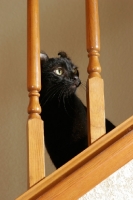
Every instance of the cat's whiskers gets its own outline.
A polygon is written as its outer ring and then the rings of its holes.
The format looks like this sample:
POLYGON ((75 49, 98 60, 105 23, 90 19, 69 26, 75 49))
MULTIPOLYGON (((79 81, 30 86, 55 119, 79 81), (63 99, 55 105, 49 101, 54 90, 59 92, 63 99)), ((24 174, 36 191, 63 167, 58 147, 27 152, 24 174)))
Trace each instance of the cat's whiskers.
POLYGON ((52 88, 52 91, 50 91, 48 93, 47 92, 44 99, 46 98, 46 99, 44 103, 42 102, 43 104, 42 104, 42 108, 48 102, 49 99, 52 99, 59 92, 62 86, 60 85, 60 87, 55 86, 54 88, 52 88), (48 98, 47 98, 48 95, 48 98), (50 92, 51 92, 51 93, 50 92), (49 94, 50 93, 50 94, 49 94))
POLYGON ((66 95, 64 93, 63 98, 63 102, 64 108, 68 116, 71 118, 71 117, 68 112, 66 108, 65 101, 66 95))
MULTIPOLYGON (((69 91, 70 93, 69 89, 71 85, 71 83, 67 84, 69 83, 65 84, 64 85, 62 89, 59 94, 58 99, 60 104, 61 99, 61 97, 63 101, 63 105, 66 112, 69 117, 71 117, 69 114, 67 110, 66 103, 66 99, 70 99, 67 97, 70 97, 69 91)), ((71 107, 71 106, 69 103, 70 107, 71 107)))
POLYGON ((81 84, 81 88, 85 90, 86 92, 86 84, 85 86, 82 82, 81 84))
MULTIPOLYGON (((45 99, 47 94, 48 96, 52 89, 55 89, 55 85, 53 85, 47 89, 43 95, 43 97, 44 98, 40 99, 40 104, 42 104, 44 99, 45 99)), ((41 94, 41 96, 42 96, 42 95, 41 94)))
POLYGON ((66 89, 66 85, 64 84, 62 88, 61 86, 61 90, 58 96, 59 102, 60 100, 62 95, 66 89))
MULTIPOLYGON (((72 106, 70 100, 72 95, 70 95, 70 93, 74 94, 71 92, 70 85, 71 87, 71 82, 68 89, 68 92, 66 92, 66 96, 67 102, 68 103, 70 108, 75 112, 75 110, 72 106)), ((71 117, 70 114, 69 116, 71 117)))
POLYGON ((81 81, 82 83, 86 85, 86 81, 82 80, 81 81))

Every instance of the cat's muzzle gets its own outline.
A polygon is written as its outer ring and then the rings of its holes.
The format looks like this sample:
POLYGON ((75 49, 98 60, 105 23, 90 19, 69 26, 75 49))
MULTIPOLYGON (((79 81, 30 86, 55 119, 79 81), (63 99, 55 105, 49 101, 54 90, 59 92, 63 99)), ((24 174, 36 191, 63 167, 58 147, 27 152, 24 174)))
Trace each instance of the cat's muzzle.
POLYGON ((82 83, 81 82, 80 80, 76 80, 71 86, 72 90, 74 90, 74 93, 76 91, 77 87, 80 87, 78 86, 82 83))
POLYGON ((81 83, 80 79, 76 79, 78 80, 75 80, 74 85, 75 83, 76 87, 79 87, 81 83))
POLYGON ((78 76, 74 76, 73 78, 74 82, 74 84, 76 87, 80 87, 78 86, 82 83, 81 82, 78 76))

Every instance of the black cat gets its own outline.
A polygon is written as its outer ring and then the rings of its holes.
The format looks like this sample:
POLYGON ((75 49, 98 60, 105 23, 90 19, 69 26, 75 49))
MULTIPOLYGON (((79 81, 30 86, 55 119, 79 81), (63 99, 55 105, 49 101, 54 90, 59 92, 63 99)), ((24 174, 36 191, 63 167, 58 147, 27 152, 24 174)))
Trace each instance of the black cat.
MULTIPOLYGON (((81 101, 75 94, 77 88, 81 83, 79 77, 79 73, 77 68, 71 61, 67 56, 65 52, 58 53, 59 57, 55 58, 49 58, 45 53, 41 55, 41 73, 42 89, 40 93, 40 104, 42 108, 41 116, 44 121, 45 143, 47 149, 52 161, 57 169, 75 156, 88 147, 87 128, 87 112, 86 108, 81 101)), ((110 121, 106 120, 107 133, 115 127, 110 121)))

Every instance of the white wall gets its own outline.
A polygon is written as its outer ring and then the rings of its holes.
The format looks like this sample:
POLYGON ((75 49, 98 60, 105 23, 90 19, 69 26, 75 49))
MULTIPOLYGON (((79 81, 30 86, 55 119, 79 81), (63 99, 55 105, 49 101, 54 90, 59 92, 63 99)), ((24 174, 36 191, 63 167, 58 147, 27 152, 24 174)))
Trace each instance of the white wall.
MULTIPOLYGON (((8 1, 1 0, 0 3, 0 89, 1 93, 0 102, 0 161, 1 165, 0 170, 0 196, 2 200, 12 200, 25 191, 27 187, 26 179, 27 175, 26 169, 27 165, 26 150, 26 126, 27 116, 28 94, 26 90, 26 1, 20 1, 16 0, 8 1)), ((133 67, 133 24, 133 14, 132 10, 133 4, 133 0, 123 1, 125 0, 99 0, 101 32, 101 55, 100 60, 102 68, 102 76, 105 82, 106 116, 110 119, 117 125, 132 115, 133 105, 133 97, 132 93, 133 89, 132 79, 133 67)), ((58 1, 52 0, 40 0, 41 43, 41 47, 50 57, 55 56, 61 50, 65 50, 72 59, 79 67, 81 79, 85 81, 87 76, 86 72, 86 68, 88 64, 88 59, 86 50, 85 19, 85 2, 80 0, 62 0, 58 1)), ((81 87, 79 90, 79 95, 82 96, 85 103, 85 92, 81 87)), ((53 169, 48 170, 51 167, 47 167, 47 174, 53 169)))

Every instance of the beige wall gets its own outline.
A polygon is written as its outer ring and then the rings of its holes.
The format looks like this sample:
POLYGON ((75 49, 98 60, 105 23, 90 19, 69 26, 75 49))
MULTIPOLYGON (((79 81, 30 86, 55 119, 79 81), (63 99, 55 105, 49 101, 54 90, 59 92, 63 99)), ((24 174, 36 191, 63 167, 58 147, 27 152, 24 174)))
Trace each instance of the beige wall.
MULTIPOLYGON (((26 125, 27 115, 26 113, 28 101, 28 95, 26 89, 26 1, 20 1, 16 0, 8 1, 1 0, 0 3, 0 89, 1 93, 0 102, 0 156, 0 199, 5 200, 12 200, 25 191, 27 186, 26 181, 26 168, 27 164, 26 159, 26 125)), ((100 60, 102 67, 102 74, 105 84, 106 116, 110 119, 117 125, 132 115, 133 105, 133 97, 132 93, 133 89, 132 79, 133 69, 133 17, 133 13, 132 9, 133 5, 133 0, 99 0, 99 5, 101 32, 101 55, 100 60)), ((84 82, 86 79, 86 69, 88 62, 85 39, 86 39, 85 30, 85 6, 84 1, 78 0, 62 0, 58 1, 54 0, 40 0, 41 44, 41 48, 50 56, 56 56, 59 50, 63 50, 67 52, 72 59, 79 67, 81 78, 84 82)), ((85 92, 81 87, 78 94, 82 97, 85 103, 85 92)), ((47 173, 51 171, 48 166, 47 173)))
POLYGON ((20 1, 16 0, 8 1, 1 0, 0 3, 0 89, 1 93, 0 98, 0 199, 5 200, 12 200, 21 193, 26 190, 26 165, 26 122, 27 116, 26 112, 28 99, 26 89, 26 1, 20 1))
POLYGON ((132 12, 133 4, 133 0, 127 0, 129 1, 121 0, 99 0, 100 21, 101 29, 101 59, 100 59, 103 71, 103 76, 105 83, 105 88, 106 110, 106 114, 109 119, 113 119, 114 124, 119 124, 132 115, 133 111, 133 83, 132 85, 133 79, 133 75, 132 77, 133 71, 133 10, 132 12))

